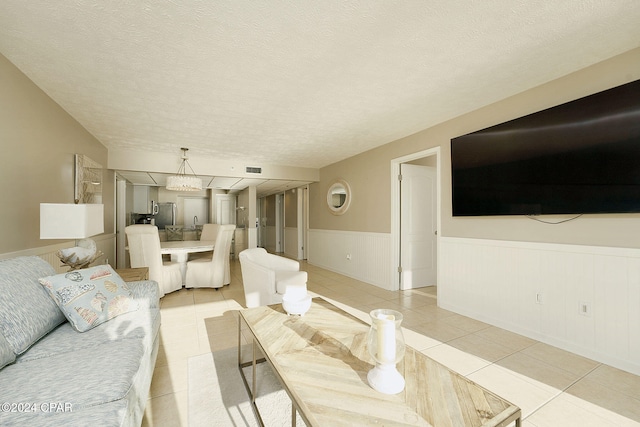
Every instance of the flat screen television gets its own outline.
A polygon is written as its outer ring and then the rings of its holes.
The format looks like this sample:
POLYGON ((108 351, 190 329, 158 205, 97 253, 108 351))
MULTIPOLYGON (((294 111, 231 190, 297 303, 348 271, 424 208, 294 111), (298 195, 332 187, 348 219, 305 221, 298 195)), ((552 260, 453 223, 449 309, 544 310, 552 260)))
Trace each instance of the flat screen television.
POLYGON ((462 136, 451 139, 452 189, 452 202, 453 216, 576 214, 609 213, 640 213, 640 80, 633 82, 462 136))

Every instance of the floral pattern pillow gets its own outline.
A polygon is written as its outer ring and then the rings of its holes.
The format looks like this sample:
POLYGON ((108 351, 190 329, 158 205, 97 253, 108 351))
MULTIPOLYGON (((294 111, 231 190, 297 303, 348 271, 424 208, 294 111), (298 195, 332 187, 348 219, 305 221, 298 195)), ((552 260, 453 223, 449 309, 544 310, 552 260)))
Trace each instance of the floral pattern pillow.
POLYGON ((60 308, 75 330, 82 332, 89 330, 119 315, 133 311, 138 310, 138 303, 133 297, 126 283, 108 264, 74 271, 62 274, 40 278, 39 282, 43 285, 60 308))

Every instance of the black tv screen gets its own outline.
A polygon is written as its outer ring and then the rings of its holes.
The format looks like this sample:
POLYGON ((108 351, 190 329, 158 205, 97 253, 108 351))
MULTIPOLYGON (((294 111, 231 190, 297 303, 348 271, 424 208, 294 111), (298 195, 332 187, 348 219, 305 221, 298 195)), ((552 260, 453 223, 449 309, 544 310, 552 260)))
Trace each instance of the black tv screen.
POLYGON ((459 137, 451 139, 452 189, 453 216, 625 213, 640 212, 640 80, 630 83, 459 137))

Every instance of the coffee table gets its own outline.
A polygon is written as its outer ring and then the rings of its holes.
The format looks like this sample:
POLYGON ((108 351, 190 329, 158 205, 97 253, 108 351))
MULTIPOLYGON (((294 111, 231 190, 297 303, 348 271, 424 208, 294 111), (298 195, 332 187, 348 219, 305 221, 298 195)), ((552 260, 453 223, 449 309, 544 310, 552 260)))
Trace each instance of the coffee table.
POLYGON ((305 316, 288 316, 280 304, 240 310, 239 321, 238 365, 258 420, 263 425, 255 400, 256 388, 256 364, 267 361, 292 401, 292 425, 295 426, 296 410, 308 426, 495 426, 520 425, 521 413, 519 408, 407 345, 404 360, 397 365, 406 382, 405 390, 397 395, 386 395, 372 389, 367 382, 367 374, 374 363, 366 348, 366 341, 369 325, 317 296, 305 316), (251 361, 243 361, 242 336, 246 332, 252 343, 251 361), (253 366, 252 385, 248 383, 242 367, 253 366))

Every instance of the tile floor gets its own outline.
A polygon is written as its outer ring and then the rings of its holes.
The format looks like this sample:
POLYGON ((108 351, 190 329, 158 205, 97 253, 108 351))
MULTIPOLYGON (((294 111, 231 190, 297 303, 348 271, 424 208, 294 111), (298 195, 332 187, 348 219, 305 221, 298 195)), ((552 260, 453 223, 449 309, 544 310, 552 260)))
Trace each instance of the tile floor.
MULTIPOLYGON (((400 310, 404 315, 405 338, 408 344, 521 407, 524 427, 593 426, 601 427, 640 426, 640 377, 437 307, 435 288, 398 292, 391 292, 302 262, 301 267, 309 272, 308 289, 330 300, 340 307, 366 321, 369 310, 382 307, 400 310)), ((187 363, 188 357, 237 346, 237 310, 245 307, 239 261, 232 261, 232 283, 218 291, 211 289, 182 290, 166 295, 161 301, 162 322, 160 347, 143 426, 187 426, 187 363)))

